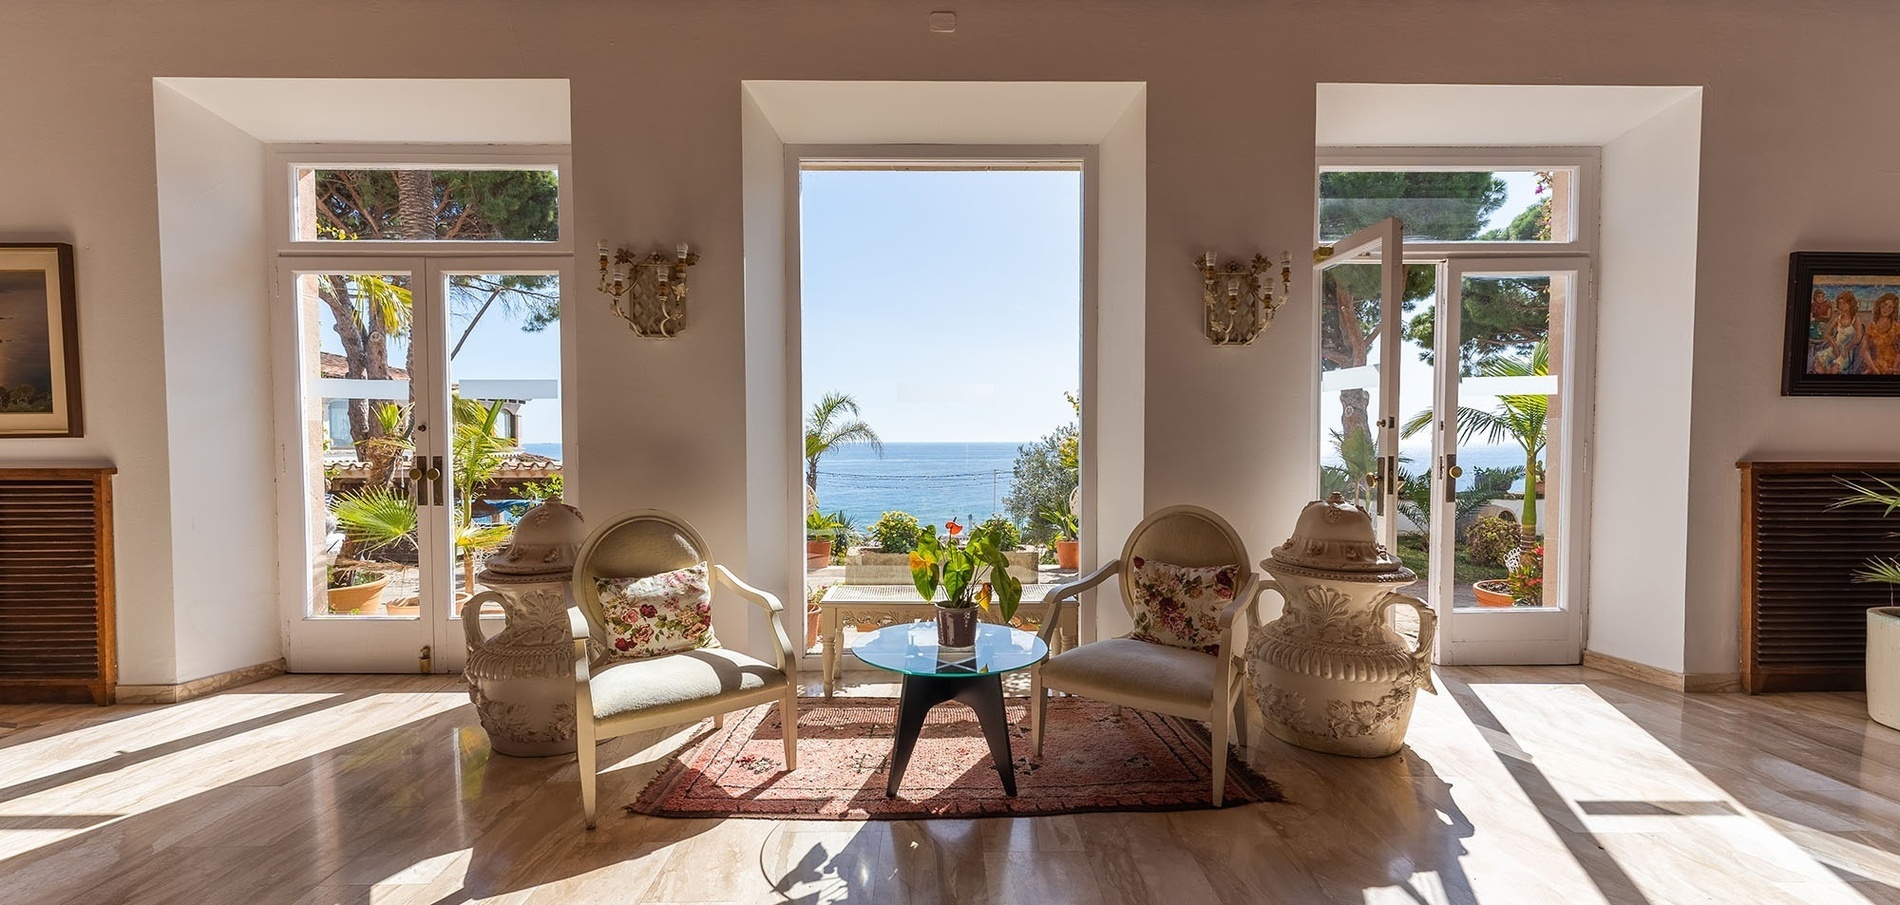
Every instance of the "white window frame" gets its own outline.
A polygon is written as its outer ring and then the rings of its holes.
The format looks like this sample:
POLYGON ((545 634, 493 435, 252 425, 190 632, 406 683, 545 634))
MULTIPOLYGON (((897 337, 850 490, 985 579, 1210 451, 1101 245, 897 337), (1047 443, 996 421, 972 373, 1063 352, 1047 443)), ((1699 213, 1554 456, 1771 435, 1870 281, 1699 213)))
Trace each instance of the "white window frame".
MULTIPOLYGON (((1100 364, 1098 279, 1099 147, 1094 145, 872 145, 816 143, 783 145, 786 218, 786 288, 785 292, 786 400, 793 417, 787 421, 786 449, 801 448, 804 410, 801 173, 806 169, 853 170, 1075 170, 1082 175, 1080 303, 1078 353, 1081 407, 1078 414, 1080 445, 1081 530, 1095 537, 1096 498, 1100 492, 1094 435, 1097 406, 1102 404, 1097 387, 1100 364)), ((803 458, 790 458, 790 487, 799 488, 797 505, 790 508, 801 520, 787 536, 795 548, 791 561, 797 564, 796 587, 803 588, 806 577, 803 542, 804 485, 803 458)), ((823 654, 810 652, 813 639, 805 638, 799 650, 802 668, 818 668, 823 654)), ((1093 640, 1093 626, 1083 619, 1083 641, 1093 640)), ((1084 553, 1083 574, 1095 565, 1084 553)))
POLYGON ((519 256, 572 255, 575 244, 572 208, 571 149, 564 145, 469 145, 465 144, 405 145, 329 143, 325 144, 281 144, 271 146, 267 156, 265 196, 269 243, 277 255, 412 256, 519 256), (500 240, 311 240, 298 238, 295 216, 298 168, 335 169, 393 169, 423 167, 440 170, 552 169, 557 175, 558 239, 551 242, 500 240))
MULTIPOLYGON (((1511 269, 1514 263, 1559 269, 1568 262, 1578 268, 1577 305, 1572 314, 1571 360, 1564 386, 1572 402, 1565 451, 1577 466, 1570 478, 1573 502, 1565 507, 1561 525, 1566 574, 1562 591, 1575 613, 1578 651, 1588 649, 1589 607, 1589 502, 1592 498, 1597 312, 1600 234, 1601 148, 1589 147, 1529 147, 1517 146, 1415 147, 1318 147, 1312 197, 1316 248, 1332 246, 1319 241, 1319 174, 1329 171, 1391 171, 1400 172, 1575 169, 1573 240, 1566 242, 1428 241, 1403 238, 1402 265, 1446 265, 1463 261, 1482 273, 1511 269)), ((1319 361, 1320 321, 1316 316, 1311 338, 1313 361, 1319 361)), ((1313 393, 1311 421, 1318 431, 1319 393, 1313 393)), ((1442 658, 1445 624, 1441 622, 1441 646, 1436 656, 1442 658)), ((1312 459, 1316 475, 1320 459, 1312 459)))

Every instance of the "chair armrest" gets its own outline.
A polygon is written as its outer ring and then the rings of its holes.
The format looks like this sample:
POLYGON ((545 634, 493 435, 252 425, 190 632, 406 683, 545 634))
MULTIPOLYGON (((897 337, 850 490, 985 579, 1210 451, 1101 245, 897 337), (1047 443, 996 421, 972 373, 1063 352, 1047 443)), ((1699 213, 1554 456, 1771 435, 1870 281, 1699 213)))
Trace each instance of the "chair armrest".
POLYGON ((1052 637, 1060 621, 1059 615, 1065 600, 1079 606, 1076 596, 1081 592, 1099 585, 1119 570, 1119 560, 1110 560, 1088 575, 1051 589, 1043 600, 1048 608, 1037 635, 1047 644, 1052 637))
POLYGON ((797 658, 783 623, 783 606, 776 596, 745 583, 723 565, 714 565, 713 569, 720 580, 731 586, 738 594, 754 604, 766 610, 775 650, 775 667, 786 674, 789 681, 796 687, 797 658))
POLYGON ((719 578, 728 584, 743 597, 772 613, 778 613, 783 610, 783 606, 776 596, 756 588, 739 579, 729 569, 722 565, 714 565, 714 569, 719 578))
POLYGON ((1232 602, 1223 608, 1217 617, 1221 638, 1220 643, 1222 660, 1244 655, 1244 650, 1238 649, 1246 643, 1248 630, 1256 621, 1253 615, 1262 587, 1258 573, 1250 571, 1239 587, 1232 602), (1244 614, 1248 617, 1244 619, 1238 618, 1244 614))
POLYGON ((574 675, 577 685, 577 712, 591 714, 591 667, 588 645, 591 638, 591 629, 584 614, 579 606, 568 607, 569 635, 573 645, 574 675))
POLYGON ((567 610, 570 640, 578 642, 585 642, 591 636, 591 630, 585 615, 579 606, 570 606, 567 610))

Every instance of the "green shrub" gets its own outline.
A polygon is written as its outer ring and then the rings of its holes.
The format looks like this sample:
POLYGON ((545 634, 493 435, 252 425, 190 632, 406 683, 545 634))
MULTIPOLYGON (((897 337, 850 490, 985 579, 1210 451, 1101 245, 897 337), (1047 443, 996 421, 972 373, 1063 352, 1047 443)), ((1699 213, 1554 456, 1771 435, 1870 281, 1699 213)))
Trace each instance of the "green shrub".
POLYGON ((906 553, 915 549, 921 535, 921 528, 915 517, 900 511, 887 511, 871 526, 870 533, 883 553, 906 553))
POLYGON ((1022 539, 1019 527, 1013 520, 1006 516, 997 513, 977 526, 979 530, 988 530, 993 532, 1000 549, 1006 552, 1018 550, 1021 546, 1022 539))
POLYGON ((1466 553, 1471 560, 1484 565, 1503 566, 1507 554, 1519 546, 1521 536, 1519 524, 1513 519, 1499 516, 1492 516, 1477 520, 1465 532, 1466 553))

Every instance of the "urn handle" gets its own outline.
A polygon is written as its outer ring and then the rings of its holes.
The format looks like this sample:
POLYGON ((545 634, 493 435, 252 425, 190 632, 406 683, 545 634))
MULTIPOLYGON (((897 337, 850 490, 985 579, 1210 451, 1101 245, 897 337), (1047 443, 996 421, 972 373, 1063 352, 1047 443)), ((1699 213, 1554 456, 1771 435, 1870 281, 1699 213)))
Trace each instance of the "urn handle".
POLYGON ((480 614, 482 606, 489 600, 505 604, 508 598, 504 595, 493 590, 485 590, 474 595, 463 604, 461 615, 469 652, 473 652, 481 648, 488 641, 480 626, 480 614))
POLYGON ((1410 606, 1417 612, 1419 619, 1419 644, 1410 654, 1415 666, 1418 687, 1432 693, 1437 693, 1431 679, 1431 655, 1435 641, 1436 613, 1423 599, 1395 592, 1387 595, 1376 608, 1375 616, 1380 624, 1385 624, 1388 609, 1400 605, 1410 606))

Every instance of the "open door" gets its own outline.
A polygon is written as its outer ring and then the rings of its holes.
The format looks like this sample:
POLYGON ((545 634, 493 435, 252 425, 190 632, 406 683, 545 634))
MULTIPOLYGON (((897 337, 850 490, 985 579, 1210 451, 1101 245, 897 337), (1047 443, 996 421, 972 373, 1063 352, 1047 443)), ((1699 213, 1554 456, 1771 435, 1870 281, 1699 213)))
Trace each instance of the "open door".
POLYGON ((1333 244, 1331 255, 1315 264, 1320 310, 1319 451, 1321 497, 1334 491, 1372 512, 1379 542, 1396 550, 1401 483, 1399 456, 1399 370, 1401 301, 1405 283, 1401 221, 1390 217, 1333 244))

